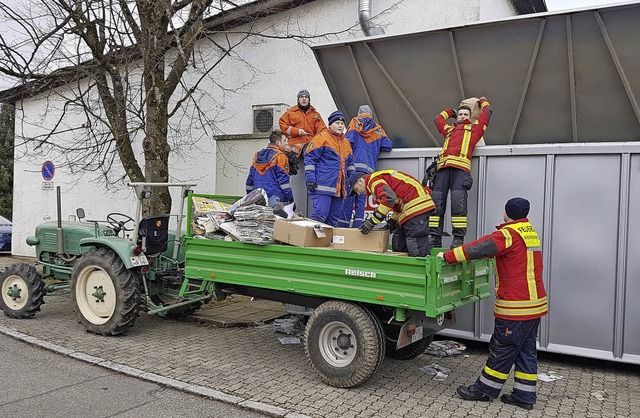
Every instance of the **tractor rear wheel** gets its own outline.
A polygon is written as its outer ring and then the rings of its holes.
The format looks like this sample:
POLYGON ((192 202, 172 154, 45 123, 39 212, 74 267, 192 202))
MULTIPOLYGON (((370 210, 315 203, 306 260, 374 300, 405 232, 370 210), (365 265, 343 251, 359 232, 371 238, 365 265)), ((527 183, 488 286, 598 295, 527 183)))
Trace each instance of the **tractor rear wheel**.
POLYGON ((141 278, 131 270, 127 269, 121 259, 114 251, 104 248, 99 248, 94 251, 83 256, 76 264, 72 272, 71 285, 71 292, 75 311, 79 321, 89 332, 102 335, 117 335, 123 333, 134 324, 137 317, 141 291, 141 278))
POLYGON ((0 286, 1 290, 0 307, 6 316, 13 318, 25 318, 32 317, 36 312, 40 311, 40 307, 44 302, 44 284, 40 275, 33 266, 22 263, 8 266, 0 275, 0 286))
POLYGON ((305 330, 305 350, 308 358, 313 368, 324 382, 335 387, 349 388, 361 385, 371 377, 380 366, 384 357, 384 336, 380 322, 367 308, 352 303, 341 301, 328 301, 319 306, 310 317, 305 330))

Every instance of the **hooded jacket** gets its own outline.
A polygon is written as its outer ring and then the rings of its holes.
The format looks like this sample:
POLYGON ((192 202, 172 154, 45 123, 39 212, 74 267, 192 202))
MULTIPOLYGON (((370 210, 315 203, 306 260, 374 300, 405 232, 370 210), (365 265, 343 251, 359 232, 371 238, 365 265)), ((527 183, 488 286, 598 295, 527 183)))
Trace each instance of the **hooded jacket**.
POLYGON ((255 189, 260 188, 264 189, 268 196, 277 196, 284 205, 289 204, 293 202, 293 196, 291 188, 289 172, 289 159, 276 144, 270 144, 264 149, 256 152, 246 183, 246 189, 247 193, 255 189))
POLYGON ((388 152, 392 150, 393 144, 381 126, 375 122, 370 114, 364 113, 357 116, 350 121, 345 137, 349 140, 353 151, 354 159, 354 163, 356 171, 372 174, 376 168, 379 153, 382 151, 388 152))

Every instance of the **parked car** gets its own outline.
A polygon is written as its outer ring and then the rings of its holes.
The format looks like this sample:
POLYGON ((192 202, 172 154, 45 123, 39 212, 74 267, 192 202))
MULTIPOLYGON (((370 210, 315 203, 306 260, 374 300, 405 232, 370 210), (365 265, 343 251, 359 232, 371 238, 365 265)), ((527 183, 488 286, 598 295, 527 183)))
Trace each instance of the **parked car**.
POLYGON ((12 230, 12 222, 4 217, 0 216, 0 252, 11 252, 12 230))

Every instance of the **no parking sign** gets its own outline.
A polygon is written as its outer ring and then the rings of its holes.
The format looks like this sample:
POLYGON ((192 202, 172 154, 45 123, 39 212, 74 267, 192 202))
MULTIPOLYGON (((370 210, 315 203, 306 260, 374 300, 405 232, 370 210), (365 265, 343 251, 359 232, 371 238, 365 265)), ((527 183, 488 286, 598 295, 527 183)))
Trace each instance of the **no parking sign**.
POLYGON ((55 172, 55 166, 53 162, 49 161, 45 161, 42 165, 41 173, 44 180, 46 181, 50 181, 53 179, 55 172))

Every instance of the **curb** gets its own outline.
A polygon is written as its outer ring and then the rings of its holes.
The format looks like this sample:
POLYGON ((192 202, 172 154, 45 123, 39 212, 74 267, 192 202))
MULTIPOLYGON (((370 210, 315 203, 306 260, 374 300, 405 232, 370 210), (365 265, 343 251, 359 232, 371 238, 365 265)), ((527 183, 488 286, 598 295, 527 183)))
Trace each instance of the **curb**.
POLYGON ((67 348, 20 332, 5 326, 0 325, 0 333, 35 346, 91 364, 123 374, 184 392, 233 405, 246 409, 276 417, 291 418, 311 418, 311 417, 282 408, 260 402, 253 401, 202 386, 192 384, 153 373, 148 372, 67 348))

